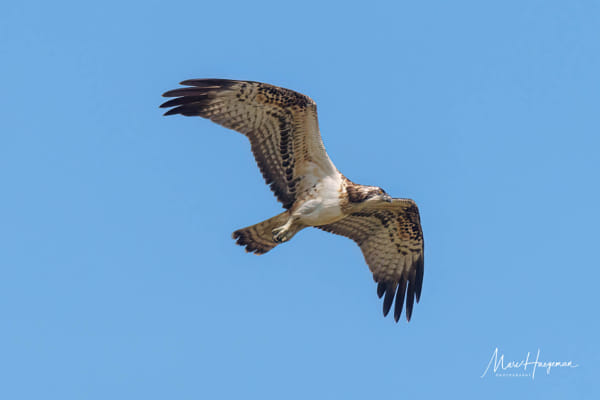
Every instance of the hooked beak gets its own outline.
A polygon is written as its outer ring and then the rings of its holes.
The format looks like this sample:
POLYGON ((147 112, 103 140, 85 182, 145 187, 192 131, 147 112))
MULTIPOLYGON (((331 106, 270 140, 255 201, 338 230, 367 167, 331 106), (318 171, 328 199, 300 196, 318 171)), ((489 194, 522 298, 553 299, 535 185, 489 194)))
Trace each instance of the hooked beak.
POLYGON ((389 203, 393 202, 392 201, 392 197, 387 194, 385 194, 383 198, 383 200, 389 203))

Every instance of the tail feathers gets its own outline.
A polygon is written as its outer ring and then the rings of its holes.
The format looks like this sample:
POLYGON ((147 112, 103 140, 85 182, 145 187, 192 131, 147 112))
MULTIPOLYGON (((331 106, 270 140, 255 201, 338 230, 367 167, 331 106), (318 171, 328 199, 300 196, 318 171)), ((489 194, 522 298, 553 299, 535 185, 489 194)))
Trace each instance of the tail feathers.
POLYGON ((288 212, 284 212, 274 217, 254 225, 234 231, 232 235, 237 244, 246 247, 246 252, 254 253, 258 255, 266 253, 275 247, 278 243, 273 240, 272 230, 285 224, 288 219, 288 212))

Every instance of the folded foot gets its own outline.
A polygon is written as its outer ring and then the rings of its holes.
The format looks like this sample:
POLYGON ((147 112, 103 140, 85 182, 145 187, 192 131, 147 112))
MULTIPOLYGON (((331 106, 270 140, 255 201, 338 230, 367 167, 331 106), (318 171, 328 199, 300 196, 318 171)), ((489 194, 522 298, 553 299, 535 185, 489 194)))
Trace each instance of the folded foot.
POLYGON ((281 243, 285 242, 289 240, 293 237, 293 233, 285 226, 281 226, 283 227, 276 228, 272 230, 272 234, 273 240, 277 243, 281 243))

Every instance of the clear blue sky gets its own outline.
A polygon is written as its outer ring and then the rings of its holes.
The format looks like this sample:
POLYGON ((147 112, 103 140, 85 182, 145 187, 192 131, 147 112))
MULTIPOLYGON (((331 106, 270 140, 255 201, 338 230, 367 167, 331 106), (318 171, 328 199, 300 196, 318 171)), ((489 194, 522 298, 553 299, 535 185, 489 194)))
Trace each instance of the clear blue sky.
POLYGON ((210 2, 198 1, 6 2, 0 15, 0 183, 0 397, 6 399, 68 399, 357 398, 437 398, 459 394, 474 398, 598 398, 599 351, 598 292, 600 80, 600 3, 591 1, 520 1, 342 2, 210 2), (426 246, 424 292, 409 324, 383 317, 372 279, 358 247, 349 240, 312 229, 301 232, 292 241, 263 256, 248 255, 230 239, 231 232, 279 213, 281 208, 263 182, 244 137, 199 118, 161 117, 161 94, 184 79, 214 77, 264 81, 306 93, 318 102, 321 131, 330 156, 343 173, 356 182, 381 186, 394 196, 415 198, 420 208, 426 246), (538 370, 535 379, 481 376, 496 346, 510 360, 541 350, 542 361, 573 360, 579 368, 553 370, 549 376, 538 370))

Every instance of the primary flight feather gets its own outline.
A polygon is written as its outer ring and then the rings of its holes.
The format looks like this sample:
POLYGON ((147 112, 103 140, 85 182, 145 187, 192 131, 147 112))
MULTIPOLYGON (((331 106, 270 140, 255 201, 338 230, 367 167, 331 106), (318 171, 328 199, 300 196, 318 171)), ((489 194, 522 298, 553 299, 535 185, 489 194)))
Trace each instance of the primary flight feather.
POLYGON ((198 79, 180 82, 187 87, 165 92, 163 97, 175 97, 160 106, 171 108, 164 115, 181 114, 187 116, 200 116, 243 134, 250 140, 251 148, 264 179, 286 211, 263 222, 235 231, 232 237, 249 252, 264 254, 278 245, 289 240, 301 229, 311 226, 352 239, 359 245, 376 282, 378 297, 384 297, 383 312, 386 316, 394 303, 394 318, 398 322, 405 302, 407 321, 411 318, 414 302, 420 299, 424 270, 423 238, 418 208, 413 200, 392 198, 380 187, 355 184, 339 172, 326 153, 319 131, 316 104, 309 97, 294 91, 259 82, 218 79, 198 79))

